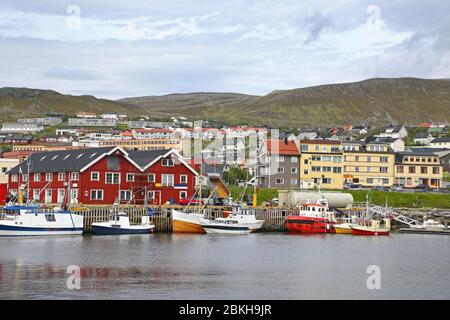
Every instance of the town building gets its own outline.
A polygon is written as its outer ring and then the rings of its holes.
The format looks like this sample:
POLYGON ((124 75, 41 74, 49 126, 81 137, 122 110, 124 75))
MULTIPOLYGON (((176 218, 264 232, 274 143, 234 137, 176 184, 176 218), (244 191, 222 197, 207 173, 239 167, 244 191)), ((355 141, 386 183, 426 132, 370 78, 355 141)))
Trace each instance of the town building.
POLYGON ((96 113, 90 112, 78 112, 76 115, 77 118, 95 118, 97 117, 96 113))
POLYGON ((17 122, 21 123, 40 124, 44 126, 56 126, 62 123, 63 122, 61 118, 57 117, 41 117, 37 118, 22 118, 17 120, 17 122))
POLYGON ((430 147, 435 148, 446 148, 450 149, 450 136, 446 137, 438 138, 433 139, 430 143, 430 147))
POLYGON ((379 135, 380 138, 383 138, 402 139, 408 136, 408 132, 405 126, 403 125, 389 125, 391 126, 387 126, 383 127, 379 135))
POLYGON ((300 188, 312 188, 319 187, 327 189, 342 189, 344 184, 343 173, 343 151, 341 142, 334 140, 327 140, 304 140, 300 141, 301 162, 300 163, 300 188))
POLYGON ((262 187, 284 189, 300 188, 299 174, 300 168, 300 152, 298 146, 294 141, 282 140, 265 140, 261 147, 258 169, 258 186, 262 187))
POLYGON ((407 188, 415 188, 421 186, 426 186, 430 188, 441 188, 443 179, 443 169, 438 156, 429 152, 417 151, 412 150, 411 152, 396 153, 395 170, 395 185, 401 186, 407 188))
POLYGON ((170 128, 173 126, 173 122, 163 122, 151 121, 143 120, 140 120, 136 121, 126 121, 128 128, 132 129, 143 128, 170 128))
POLYGON ((346 183, 352 183, 359 184, 365 187, 371 187, 378 186, 389 187, 393 186, 394 182, 395 153, 393 151, 387 144, 381 144, 377 143, 373 144, 370 143, 366 144, 355 142, 343 143, 344 161, 344 178, 346 183))
POLYGON ((5 133, 3 132, 12 133, 28 133, 33 134, 44 130, 43 126, 42 124, 34 123, 30 123, 10 122, 6 122, 2 124, 2 129, 1 127, 0 132, 5 133))
POLYGON ((129 152, 120 147, 109 147, 105 148, 83 149, 35 153, 26 160, 7 172, 9 185, 8 189, 10 194, 17 194, 20 187, 25 193, 29 190, 30 196, 42 203, 63 203, 70 191, 70 198, 72 203, 92 205, 112 205, 118 198, 121 203, 140 204, 144 202, 146 189, 149 203, 158 204, 170 202, 179 203, 180 199, 189 198, 194 195, 197 172, 183 160, 181 156, 174 150, 133 151, 129 152))
POLYGON ((8 177, 6 173, 11 169, 15 167, 20 163, 19 158, 0 158, 0 184, 3 184, 8 183, 8 177))
POLYGON ((68 121, 68 125, 71 126, 81 126, 106 127, 113 127, 117 126, 118 121, 115 119, 90 118, 89 118, 69 118, 68 121))
POLYGON ((425 132, 417 132, 414 138, 414 144, 423 145, 429 145, 434 138, 433 137, 431 133, 425 132))
POLYGON ((174 149, 181 153, 182 149, 182 142, 178 139, 156 138, 152 139, 120 139, 102 140, 98 141, 98 147, 115 146, 120 146, 128 150, 149 150, 170 149, 174 149))
POLYGON ((18 151, 16 152, 25 151, 40 152, 51 151, 66 150, 77 149, 77 147, 73 147, 72 145, 68 144, 47 143, 43 142, 33 142, 33 143, 22 145, 13 145, 12 150, 13 151, 18 151))

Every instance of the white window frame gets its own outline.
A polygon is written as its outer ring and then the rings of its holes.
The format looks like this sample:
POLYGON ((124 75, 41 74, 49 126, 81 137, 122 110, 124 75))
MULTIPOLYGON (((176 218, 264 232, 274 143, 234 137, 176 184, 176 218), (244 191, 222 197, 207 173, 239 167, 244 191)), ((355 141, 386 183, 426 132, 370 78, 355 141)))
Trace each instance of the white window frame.
POLYGON ((79 172, 71 172, 70 177, 71 181, 79 181, 79 172))
POLYGON ((181 184, 187 184, 188 182, 188 175, 182 174, 184 175, 180 175, 180 179, 179 180, 181 184))
POLYGON ((174 185, 174 175, 172 174, 162 174, 161 179, 161 185, 164 187, 173 187, 174 185), (168 180, 165 178, 170 177, 172 178, 168 180))
POLYGON ((40 189, 33 189, 33 200, 35 200, 39 201, 40 193, 40 189))
POLYGON ((298 168, 296 167, 291 167, 291 174, 297 174, 298 172, 298 168))
POLYGON ((58 172, 58 181, 65 181, 66 179, 66 173, 64 172, 58 172))
POLYGON ((38 182, 42 181, 41 180, 41 174, 39 173, 34 173, 33 177, 33 181, 38 182))
POLYGON ((58 188, 57 193, 57 203, 61 203, 65 201, 64 200, 66 195, 66 190, 62 188, 58 188))
POLYGON ((121 180, 120 173, 116 172, 106 172, 105 175, 105 184, 120 184, 121 180), (108 182, 108 176, 111 175, 111 182, 108 182), (115 178, 118 177, 118 181, 116 182, 115 183, 115 178))
POLYGON ((18 182, 18 175, 16 174, 12 174, 11 177, 11 181, 14 182, 18 182))
POLYGON ((132 198, 132 190, 120 190, 120 200, 123 201, 130 201, 132 198), (122 196, 125 195, 125 197, 122 196))
POLYGON ((290 180, 291 184, 292 185, 297 185, 298 183, 298 179, 296 178, 291 178, 291 182, 290 180))
POLYGON ((284 184, 284 178, 276 178, 275 180, 275 184, 280 185, 284 184), (277 181, 280 180, 280 182, 277 181))
POLYGON ((46 182, 50 182, 53 181, 53 173, 46 173, 45 180, 46 182))
POLYGON ((104 198, 104 190, 102 189, 91 189, 90 192, 90 200, 97 201, 102 201, 104 198), (101 198, 98 198, 98 196, 101 192, 101 198), (93 197, 93 192, 95 192, 95 197, 93 197))
POLYGON ((135 177, 134 173, 127 173, 126 176, 126 182, 133 182, 135 181, 135 177), (131 176, 131 179, 128 178, 131 176))
POLYGON ((165 158, 164 160, 163 158, 161 163, 163 167, 174 167, 175 163, 174 165, 174 161, 173 159, 169 159, 165 158))
POLYGON ((22 174, 22 182, 28 182, 28 178, 29 178, 28 174, 22 174))
POLYGON ((155 183, 156 181, 156 175, 154 174, 149 174, 147 178, 147 182, 151 183, 155 183), (149 178, 152 177, 152 179, 149 178))
POLYGON ((291 163, 298 163, 298 158, 294 156, 292 156, 291 159, 291 163))
POLYGON ((284 173, 284 167, 278 167, 277 169, 277 173, 284 173))
POLYGON ((100 173, 98 172, 91 172, 91 181, 100 181, 100 173), (94 178, 94 175, 97 175, 97 178, 94 178))
POLYGON ((180 191, 179 194, 179 199, 186 199, 188 198, 188 194, 187 191, 180 191))

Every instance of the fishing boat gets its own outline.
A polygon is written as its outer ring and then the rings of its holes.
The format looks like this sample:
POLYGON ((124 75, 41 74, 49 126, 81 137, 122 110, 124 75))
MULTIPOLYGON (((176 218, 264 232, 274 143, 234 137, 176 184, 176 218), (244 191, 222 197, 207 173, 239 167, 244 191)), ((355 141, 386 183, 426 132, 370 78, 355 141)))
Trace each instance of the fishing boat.
POLYGON ((320 199, 316 202, 308 201, 300 204, 298 214, 288 216, 285 221, 286 228, 289 232, 309 234, 315 234, 336 233, 333 226, 336 222, 335 216, 334 212, 330 210, 326 199, 320 199))
POLYGON ((336 234, 352 234, 352 227, 357 226, 357 224, 355 221, 354 217, 350 218, 343 218, 337 221, 337 223, 333 225, 333 227, 335 231, 336 234))
POLYGON ((39 236, 62 235, 81 235, 83 232, 83 216, 72 213, 69 209, 65 210, 59 207, 55 207, 50 209, 42 208, 23 208, 16 211, 14 215, 7 215, 4 219, 0 220, 0 236, 39 236))
MULTIPOLYGON (((147 188, 143 188, 145 196, 144 201, 145 214, 141 218, 141 224, 132 225, 130 222, 129 217, 123 210, 120 210, 120 188, 118 191, 118 195, 114 203, 114 207, 111 211, 110 220, 106 222, 98 222, 92 223, 92 233, 96 235, 110 235, 149 234, 153 232, 156 226, 151 221, 151 217, 154 213, 154 210, 148 207, 147 188)), ((125 207, 133 200, 134 196, 126 203, 125 207)), ((143 190, 138 190, 138 193, 143 190)))
POLYGON ((208 234, 212 233, 219 234, 248 234, 252 232, 256 231, 261 228, 264 223, 264 220, 257 220, 254 211, 248 208, 245 208, 241 206, 234 206, 232 212, 225 217, 212 220, 201 218, 201 224, 203 228, 208 234))
POLYGON ((413 227, 405 228, 400 228, 398 231, 402 233, 410 233, 429 234, 433 234, 450 235, 450 229, 441 223, 437 221, 432 219, 429 219, 425 221, 421 225, 413 227))
POLYGON ((388 218, 382 220, 382 224, 380 220, 371 220, 369 223, 361 222, 356 226, 352 226, 352 234, 354 235, 369 236, 388 236, 390 232, 391 226, 390 219, 386 219, 388 218))
POLYGON ((151 223, 150 218, 152 214, 148 213, 141 218, 141 225, 134 225, 130 224, 130 221, 128 216, 125 212, 121 211, 119 212, 114 212, 111 216, 110 221, 104 222, 92 223, 92 230, 93 234, 98 235, 109 235, 132 234, 148 234, 153 232, 155 228, 155 225, 151 223))

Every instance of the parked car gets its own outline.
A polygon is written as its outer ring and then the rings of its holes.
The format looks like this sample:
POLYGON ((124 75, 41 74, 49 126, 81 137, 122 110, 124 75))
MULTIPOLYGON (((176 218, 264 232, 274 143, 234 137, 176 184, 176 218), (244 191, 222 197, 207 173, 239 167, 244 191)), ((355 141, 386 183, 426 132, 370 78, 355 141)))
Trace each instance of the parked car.
POLYGON ((346 186, 344 186, 345 189, 350 190, 359 190, 363 189, 362 185, 358 184, 349 184, 346 186))
POLYGON ((405 190, 400 186, 393 186, 391 189, 391 190, 397 192, 401 192, 405 190))
POLYGON ((426 192, 431 191, 431 188, 427 185, 422 185, 424 184, 420 185, 419 185, 414 188, 416 191, 421 192, 426 192))
POLYGON ((389 189, 381 186, 375 186, 371 189, 373 190, 387 192, 391 191, 389 189))

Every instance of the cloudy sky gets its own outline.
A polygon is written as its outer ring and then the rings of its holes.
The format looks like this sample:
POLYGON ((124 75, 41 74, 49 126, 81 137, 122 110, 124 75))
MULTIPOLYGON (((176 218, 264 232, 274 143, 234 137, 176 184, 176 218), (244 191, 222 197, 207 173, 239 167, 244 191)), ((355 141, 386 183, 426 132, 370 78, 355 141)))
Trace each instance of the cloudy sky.
POLYGON ((30 0, 26 1, 2 0, 0 6, 0 87, 11 86, 51 89, 70 94, 91 94, 99 97, 116 99, 129 96, 156 95, 177 92, 215 91, 266 94, 274 90, 295 88, 321 84, 356 81, 374 77, 395 77, 450 78, 450 0, 389 0, 383 1, 335 0, 331 1, 313 0, 197 0, 193 1, 153 0, 144 1, 136 0, 119 1, 105 0, 30 0))

